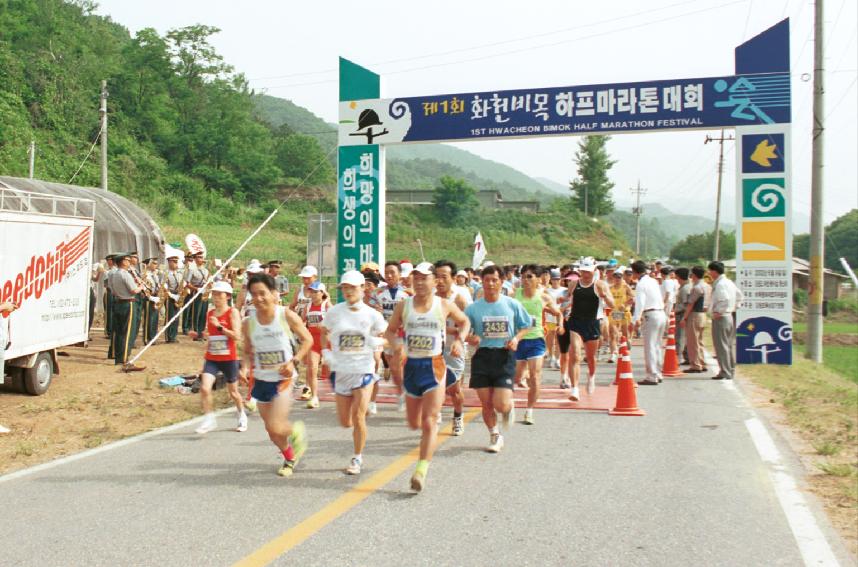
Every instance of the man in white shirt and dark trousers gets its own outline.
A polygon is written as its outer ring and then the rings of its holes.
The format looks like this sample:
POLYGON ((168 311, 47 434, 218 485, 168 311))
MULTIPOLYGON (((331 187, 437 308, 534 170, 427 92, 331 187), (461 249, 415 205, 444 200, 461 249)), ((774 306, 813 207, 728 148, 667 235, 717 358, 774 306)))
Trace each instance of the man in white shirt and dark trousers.
POLYGON ((719 373, 711 378, 715 380, 730 380, 734 378, 736 341, 735 312, 738 304, 742 299, 742 293, 733 282, 724 275, 724 264, 713 260, 708 266, 709 274, 713 281, 710 311, 712 318, 712 337, 717 359, 720 369, 719 373))
POLYGON ((662 340, 666 324, 665 308, 662 291, 657 281, 648 275, 647 265, 643 261, 637 260, 631 266, 637 280, 637 285, 635 289, 635 306, 633 318, 633 322, 636 328, 641 327, 644 343, 644 350, 646 370, 646 378, 638 383, 642 385, 658 385, 662 380, 661 370, 662 352, 662 340))

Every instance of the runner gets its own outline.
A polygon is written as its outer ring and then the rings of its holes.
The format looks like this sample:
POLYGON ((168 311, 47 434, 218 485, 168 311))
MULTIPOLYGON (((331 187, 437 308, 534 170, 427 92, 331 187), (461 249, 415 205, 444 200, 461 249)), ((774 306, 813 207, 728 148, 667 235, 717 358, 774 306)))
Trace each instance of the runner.
POLYGON ((237 350, 236 343, 240 336, 241 320, 238 310, 228 304, 228 299, 232 297, 232 288, 227 282, 216 282, 213 286, 211 295, 214 307, 208 311, 206 332, 208 336, 207 350, 204 356, 205 361, 201 376, 201 385, 200 392, 202 408, 205 414, 202 424, 196 429, 196 433, 204 434, 218 428, 213 410, 212 391, 217 373, 221 372, 227 385, 228 394, 236 406, 237 418, 236 431, 243 432, 247 430, 248 421, 238 387, 240 360, 237 350))
POLYGON ((322 351, 321 340, 321 329, 322 323, 331 305, 323 283, 319 281, 313 281, 308 287, 310 291, 311 301, 309 305, 304 311, 304 320, 313 339, 313 344, 305 359, 306 371, 307 388, 300 398, 307 401, 306 408, 311 409, 319 408, 318 389, 318 378, 322 351))
MULTIPOLYGON (((465 400, 461 380, 465 370, 465 349, 457 356, 452 355, 452 349, 459 332, 454 319, 449 316, 446 320, 446 335, 444 345, 444 360, 446 367, 446 393, 451 397, 453 408, 453 420, 452 435, 457 436, 464 434, 464 426, 463 413, 465 400)), ((456 269, 455 263, 445 260, 440 260, 435 263, 436 296, 453 302, 463 312, 471 302, 469 289, 453 285, 452 275, 456 269)))
MULTIPOLYGON (((240 311, 241 318, 244 320, 256 311, 252 299, 251 295, 248 291, 248 282, 251 275, 258 273, 262 273, 263 269, 258 260, 254 259, 247 266, 245 271, 246 275, 243 279, 242 286, 237 296, 235 304, 240 311)), ((256 411, 257 407, 257 401, 252 397, 252 393, 254 382, 253 372, 252 368, 248 368, 245 377, 248 388, 244 406, 247 411, 252 412, 256 411)))
POLYGON ((569 266, 562 280, 564 284, 563 292, 559 301, 559 306, 564 318, 564 328, 565 332, 557 335, 557 340, 558 350, 560 354, 560 388, 564 389, 571 388, 570 351, 572 338, 569 329, 572 295, 570 290, 579 281, 580 275, 578 271, 569 266))
POLYGON ((281 476, 291 476, 298 461, 306 450, 307 443, 304 425, 300 420, 290 424, 288 417, 292 399, 289 391, 295 370, 293 359, 302 359, 312 347, 312 337, 300 318, 287 308, 278 304, 275 280, 269 274, 257 273, 249 277, 248 286, 256 311, 242 323, 244 368, 252 368, 255 380, 252 395, 258 402, 258 408, 271 441, 279 448, 285 459, 277 474, 281 476), (300 346, 297 353, 293 353, 292 340, 294 334, 300 339, 300 346), (285 390, 285 395, 279 395, 285 390))
POLYGON ((611 331, 610 337, 611 353, 608 362, 614 363, 619 356, 619 342, 622 336, 630 338, 631 307, 634 302, 634 292, 623 279, 623 268, 618 268, 611 275, 611 283, 610 290, 611 294, 614 299, 614 307, 610 315, 611 331))
MULTIPOLYGON (((546 348, 548 359, 545 364, 550 368, 559 369, 560 365, 558 354, 557 343, 558 330, 564 328, 559 323, 560 319, 549 313, 545 313, 545 336, 546 348)), ((551 298, 555 305, 560 305, 562 299, 565 295, 566 289, 561 286, 561 271, 555 267, 548 270, 549 278, 549 284, 545 291, 551 298)))
MULTIPOLYGON (((365 304, 381 314, 382 312, 382 307, 378 297, 377 291, 380 280, 376 270, 368 269, 361 272, 365 279, 363 300, 365 304)), ((377 404, 376 402, 379 389, 379 381, 373 382, 371 398, 367 408, 367 415, 377 415, 377 404)), ((382 354, 384 350, 384 344, 379 344, 375 349, 374 353, 375 365, 375 373, 381 377, 384 371, 384 366, 382 360, 382 354)), ((374 262, 369 264, 378 267, 374 262)))
MULTIPOLYGON (((385 265, 385 278, 386 286, 378 289, 377 296, 378 300, 381 304, 383 317, 389 322, 397 304, 405 299, 408 295, 408 290, 400 285, 402 277, 399 263, 395 261, 387 261, 385 265)), ((396 386, 399 397, 399 412, 405 409, 405 397, 402 387, 402 344, 401 337, 397 337, 386 344, 383 353, 383 363, 385 367, 385 379, 392 378, 396 386)))
POLYGON ((515 361, 514 354, 521 338, 531 330, 535 323, 519 302, 501 294, 503 272, 498 266, 485 267, 481 273, 484 297, 467 307, 466 312, 474 333, 468 337, 468 343, 478 348, 472 358, 470 387, 476 390, 481 403, 483 420, 490 433, 490 441, 487 452, 497 453, 504 447, 504 440, 497 426, 497 412, 501 413, 503 426, 508 427, 514 419, 513 390, 513 380, 515 372, 515 361))
POLYGON ((571 331, 570 370, 572 386, 569 399, 573 401, 579 401, 580 359, 582 346, 589 371, 587 385, 588 394, 595 392, 595 371, 597 347, 600 336, 600 323, 597 317, 601 299, 607 307, 613 308, 614 302, 607 283, 595 280, 595 265, 589 261, 584 261, 579 265, 580 281, 574 282, 571 291, 571 313, 567 325, 567 331, 571 331))
MULTIPOLYGON (((318 274, 318 270, 313 265, 306 265, 302 269, 298 276, 302 279, 302 285, 298 287, 288 307, 297 314, 302 320, 305 316, 305 312, 311 300, 312 295, 309 287, 311 283, 317 280, 318 274)), ((294 388, 302 390, 301 397, 302 400, 309 400, 312 395, 311 389, 305 382, 303 383, 296 369, 294 388)))
POLYGON ((533 409, 538 399, 541 382, 542 365, 546 350, 542 320, 544 311, 559 319, 562 325, 562 315, 555 305, 551 296, 539 287, 539 282, 543 271, 541 267, 532 264, 523 266, 521 270, 522 286, 516 292, 515 297, 533 319, 534 324, 530 331, 525 334, 519 342, 515 353, 516 363, 515 378, 518 383, 527 371, 528 399, 523 422, 529 425, 534 424, 533 409))
POLYGON ((323 349, 323 358, 331 367, 331 380, 336 396, 337 414, 342 428, 353 428, 354 454, 345 472, 350 475, 360 474, 363 463, 362 454, 367 439, 366 415, 373 384, 377 383, 375 351, 377 346, 383 343, 381 336, 387 326, 382 315, 362 302, 366 278, 359 272, 352 270, 344 273, 340 282, 340 288, 344 301, 330 308, 319 326, 323 349))
POLYGON ((419 493, 425 485, 429 464, 437 444, 438 416, 445 397, 445 390, 442 386, 446 380, 446 368, 443 358, 446 318, 453 318, 459 333, 453 340, 450 352, 452 357, 462 356, 464 351, 462 338, 468 335, 470 328, 469 320, 454 303, 435 295, 435 268, 431 263, 422 262, 412 272, 412 283, 415 295, 396 305, 385 335, 388 341, 396 340, 399 329, 404 329, 405 356, 404 387, 407 395, 406 406, 408 424, 413 429, 422 429, 418 462, 411 480, 411 489, 419 493))

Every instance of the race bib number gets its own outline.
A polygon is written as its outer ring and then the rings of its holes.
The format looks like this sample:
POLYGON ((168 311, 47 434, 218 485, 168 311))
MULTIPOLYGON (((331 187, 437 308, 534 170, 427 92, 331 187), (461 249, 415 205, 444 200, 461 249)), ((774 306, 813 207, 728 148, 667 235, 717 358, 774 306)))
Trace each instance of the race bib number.
POLYGON ((286 361, 284 351, 279 350, 277 351, 264 351, 256 353, 258 363, 260 368, 264 370, 279 369, 286 361))
POLYGON ((320 312, 309 312, 307 315, 307 322, 309 326, 318 326, 322 323, 323 319, 323 314, 320 312))
POLYGON ((502 316, 487 316, 483 318, 483 334, 485 338, 492 339, 506 339, 510 337, 509 328, 509 322, 507 318, 502 316))
POLYGON ((395 308, 396 304, 396 302, 389 301, 385 301, 383 302, 382 303, 382 309, 385 314, 392 314, 395 308))
POLYGON ((611 318, 616 321, 623 321, 625 317, 625 313, 622 311, 613 311, 611 314, 611 318))
POLYGON ((209 338, 207 352, 213 355, 229 355, 228 340, 227 336, 210 336, 209 338))
POLYGON ((339 352, 359 352, 363 351, 366 345, 366 337, 361 334, 342 334, 339 338, 339 352))
POLYGON ((406 339, 406 343, 409 355, 418 357, 423 356, 431 356, 435 350, 435 343, 436 337, 432 336, 416 335, 407 335, 406 339))

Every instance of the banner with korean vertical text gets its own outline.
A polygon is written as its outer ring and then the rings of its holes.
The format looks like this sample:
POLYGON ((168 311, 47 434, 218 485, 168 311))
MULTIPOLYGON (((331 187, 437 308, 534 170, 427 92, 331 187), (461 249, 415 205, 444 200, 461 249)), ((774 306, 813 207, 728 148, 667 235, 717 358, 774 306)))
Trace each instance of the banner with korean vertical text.
POLYGON ((384 257, 384 233, 385 220, 384 211, 383 178, 380 165, 384 157, 384 151, 377 145, 338 147, 338 187, 337 252, 338 274, 350 270, 358 270, 363 263, 370 262, 381 263, 384 257))

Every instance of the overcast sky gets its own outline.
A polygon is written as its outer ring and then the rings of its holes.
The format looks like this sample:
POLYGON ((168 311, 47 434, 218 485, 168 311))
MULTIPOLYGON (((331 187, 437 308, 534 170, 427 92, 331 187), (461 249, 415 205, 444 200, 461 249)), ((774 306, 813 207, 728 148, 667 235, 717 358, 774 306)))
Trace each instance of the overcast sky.
MULTIPOLYGON (((337 56, 344 56, 383 75, 382 96, 389 97, 726 75, 733 74, 734 47, 788 16, 791 20, 793 85, 793 190, 795 231, 805 231, 810 199, 810 177, 813 50, 812 0, 673 0, 584 2, 521 0, 405 2, 389 0, 357 3, 211 0, 148 0, 144 3, 121 0, 102 0, 98 11, 132 30, 151 26, 160 32, 201 22, 222 29, 212 42, 228 62, 244 73, 257 91, 292 100, 332 123, 337 123, 337 56)), ((720 132, 692 131, 613 136, 607 147, 617 163, 611 172, 615 201, 622 206, 631 204, 630 188, 638 182, 649 191, 643 202, 658 202, 675 211, 714 215, 718 144, 703 144, 706 135, 720 132)), ((825 218, 829 222, 858 204, 858 14, 855 0, 826 0, 826 85, 825 218)), ((458 143, 458 147, 516 168, 529 175, 566 183, 575 176, 574 154, 576 137, 458 143)), ((722 212, 727 222, 735 219, 733 143, 727 142, 722 212)))

